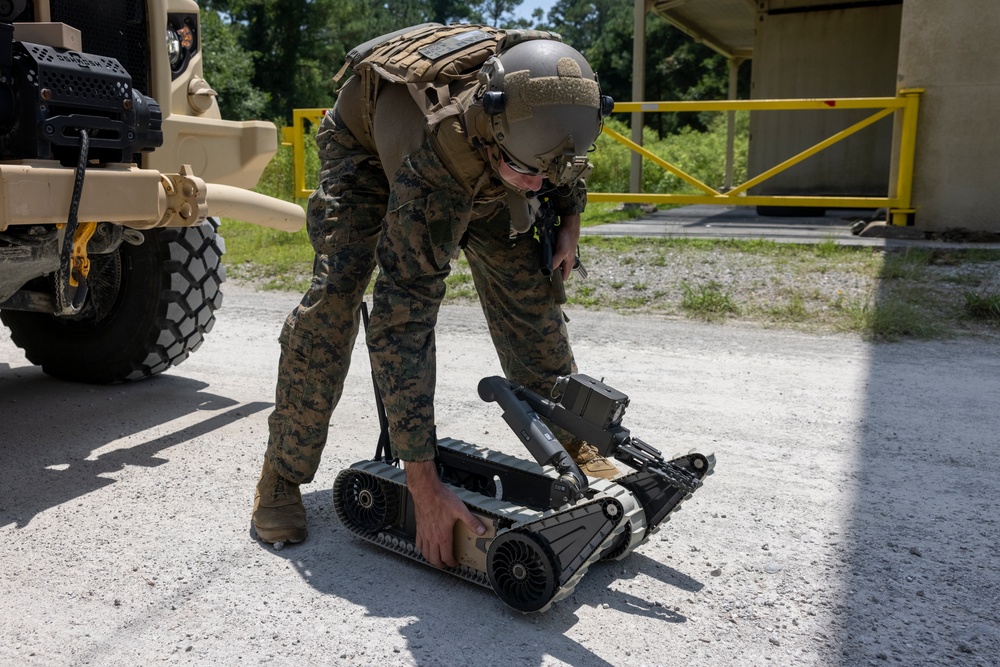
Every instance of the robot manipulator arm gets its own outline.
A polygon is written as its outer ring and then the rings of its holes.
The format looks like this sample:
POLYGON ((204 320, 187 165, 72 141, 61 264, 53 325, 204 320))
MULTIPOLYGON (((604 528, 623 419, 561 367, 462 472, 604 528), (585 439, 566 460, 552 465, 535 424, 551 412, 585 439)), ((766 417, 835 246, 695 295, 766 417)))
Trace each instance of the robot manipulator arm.
POLYGON ((558 379, 553 392, 555 402, 543 398, 523 388, 515 390, 518 396, 538 412, 560 427, 595 446, 602 456, 612 457, 638 471, 644 471, 659 477, 671 486, 693 492, 700 484, 699 478, 664 458, 661 452, 640 439, 633 437, 621 423, 630 400, 626 395, 607 385, 586 375, 576 374, 558 379))
POLYGON ((620 423, 630 400, 626 395, 586 375, 576 374, 559 379, 555 387, 556 401, 546 399, 522 386, 513 386, 503 378, 495 376, 483 379, 479 385, 479 394, 486 402, 498 402, 504 410, 504 418, 540 464, 554 466, 576 495, 587 489, 586 478, 562 447, 540 417, 544 417, 565 430, 597 447, 602 456, 613 457, 637 471, 646 471, 662 479, 670 485, 691 492, 701 484, 697 477, 665 460, 660 451, 630 434, 620 423), (572 486, 573 479, 583 480, 579 486, 572 486))
POLYGON ((554 495, 567 494, 569 499, 579 499, 588 488, 587 478, 565 450, 552 432, 530 405, 520 398, 517 392, 528 391, 522 387, 514 388, 506 379, 496 376, 481 379, 478 388, 480 397, 487 402, 497 402, 504 411, 503 418, 539 464, 553 466, 559 474, 559 482, 567 488, 553 490, 554 495))

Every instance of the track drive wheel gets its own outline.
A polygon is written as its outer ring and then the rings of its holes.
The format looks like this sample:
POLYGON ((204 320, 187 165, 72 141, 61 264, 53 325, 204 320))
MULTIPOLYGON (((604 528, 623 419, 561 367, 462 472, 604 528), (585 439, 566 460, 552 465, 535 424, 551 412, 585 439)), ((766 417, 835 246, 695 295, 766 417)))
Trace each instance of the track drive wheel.
POLYGON ((333 491, 334 506, 339 518, 350 529, 360 534, 367 535, 377 533, 396 522, 398 511, 398 494, 391 485, 366 472, 349 469, 343 471, 336 480, 333 491))
POLYGON ((487 566, 490 583, 497 596, 511 607, 522 612, 535 612, 546 608, 556 593, 558 586, 558 573, 553 556, 537 537, 529 533, 514 530, 500 535, 492 541, 487 557, 487 566))

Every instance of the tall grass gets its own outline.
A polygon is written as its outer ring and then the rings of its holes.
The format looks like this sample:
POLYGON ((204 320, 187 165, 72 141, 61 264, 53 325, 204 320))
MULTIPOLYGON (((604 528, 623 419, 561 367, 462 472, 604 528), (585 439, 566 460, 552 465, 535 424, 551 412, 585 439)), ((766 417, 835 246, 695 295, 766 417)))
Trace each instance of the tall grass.
POLYGON ((962 293, 965 300, 964 309, 968 317, 1000 324, 1000 292, 980 292, 966 291, 962 293))
POLYGON ((713 280, 702 284, 692 285, 682 279, 681 286, 683 294, 680 307, 691 315, 695 317, 707 320, 714 320, 727 315, 738 315, 740 309, 727 290, 719 283, 713 280))

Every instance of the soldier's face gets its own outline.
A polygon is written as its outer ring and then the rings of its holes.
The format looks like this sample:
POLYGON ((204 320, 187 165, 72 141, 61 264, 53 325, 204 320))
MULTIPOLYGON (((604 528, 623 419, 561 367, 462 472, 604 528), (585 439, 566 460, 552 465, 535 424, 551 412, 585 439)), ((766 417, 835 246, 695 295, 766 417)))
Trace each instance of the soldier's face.
POLYGON ((510 186, 517 189, 528 191, 536 192, 540 190, 542 186, 544 178, 542 175, 525 173, 510 166, 505 159, 501 156, 498 166, 498 172, 502 180, 510 186))

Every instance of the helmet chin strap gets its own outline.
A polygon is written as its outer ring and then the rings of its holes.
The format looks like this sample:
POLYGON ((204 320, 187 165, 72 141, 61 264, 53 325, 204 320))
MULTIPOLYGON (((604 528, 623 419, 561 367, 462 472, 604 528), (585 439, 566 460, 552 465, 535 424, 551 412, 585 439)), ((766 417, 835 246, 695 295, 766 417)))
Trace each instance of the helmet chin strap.
MULTIPOLYGON (((526 233, 534 223, 541 206, 537 192, 519 189, 503 181, 506 194, 505 198, 509 209, 511 221, 511 237, 526 233)), ((499 174, 500 152, 495 144, 488 144, 486 150, 489 161, 495 172, 499 174)), ((543 181, 543 190, 545 190, 545 182, 543 181)))
POLYGON ((496 142, 491 139, 485 143, 487 156, 491 168, 495 174, 499 174, 500 168, 500 162, 502 158, 501 153, 496 142))

